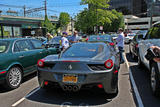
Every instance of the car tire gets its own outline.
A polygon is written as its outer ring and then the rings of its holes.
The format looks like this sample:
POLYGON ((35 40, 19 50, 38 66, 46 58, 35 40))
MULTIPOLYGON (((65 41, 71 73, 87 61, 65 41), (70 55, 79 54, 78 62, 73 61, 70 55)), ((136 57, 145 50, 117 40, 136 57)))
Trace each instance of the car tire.
POLYGON ((12 90, 10 89, 15 89, 19 87, 22 81, 22 70, 18 67, 12 67, 12 69, 11 67, 7 73, 6 78, 6 80, 4 85, 7 89, 12 90))
POLYGON ((151 88, 153 95, 158 96, 159 98, 160 94, 160 80, 158 71, 158 67, 156 63, 154 63, 151 65, 151 69, 150 82, 151 88))

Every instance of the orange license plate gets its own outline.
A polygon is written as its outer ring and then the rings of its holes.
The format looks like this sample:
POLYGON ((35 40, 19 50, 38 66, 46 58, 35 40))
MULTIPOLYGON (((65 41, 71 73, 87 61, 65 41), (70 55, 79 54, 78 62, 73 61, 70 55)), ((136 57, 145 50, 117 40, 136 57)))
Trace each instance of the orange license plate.
POLYGON ((73 75, 63 75, 63 82, 76 83, 77 83, 77 78, 78 80, 77 76, 73 75))

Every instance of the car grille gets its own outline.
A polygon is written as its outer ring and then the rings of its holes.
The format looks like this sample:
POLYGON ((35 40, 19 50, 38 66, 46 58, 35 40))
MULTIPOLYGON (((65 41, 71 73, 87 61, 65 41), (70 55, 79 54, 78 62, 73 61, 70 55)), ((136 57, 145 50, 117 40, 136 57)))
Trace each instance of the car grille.
POLYGON ((88 65, 91 69, 96 71, 101 70, 106 70, 107 69, 104 64, 88 64, 88 65))

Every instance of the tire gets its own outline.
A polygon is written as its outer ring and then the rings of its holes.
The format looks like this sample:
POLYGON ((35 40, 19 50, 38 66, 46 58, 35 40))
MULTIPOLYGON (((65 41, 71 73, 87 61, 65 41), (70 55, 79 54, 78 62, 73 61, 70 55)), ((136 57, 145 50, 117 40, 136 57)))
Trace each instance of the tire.
POLYGON ((159 70, 158 72, 158 67, 156 63, 154 63, 151 65, 151 69, 150 82, 151 88, 153 95, 158 96, 159 98, 160 94, 160 83, 159 72, 158 74, 159 70))
POLYGON ((12 90, 10 89, 15 89, 19 87, 22 81, 22 70, 18 67, 12 67, 12 69, 11 67, 7 73, 6 78, 6 80, 4 85, 7 89, 12 90))

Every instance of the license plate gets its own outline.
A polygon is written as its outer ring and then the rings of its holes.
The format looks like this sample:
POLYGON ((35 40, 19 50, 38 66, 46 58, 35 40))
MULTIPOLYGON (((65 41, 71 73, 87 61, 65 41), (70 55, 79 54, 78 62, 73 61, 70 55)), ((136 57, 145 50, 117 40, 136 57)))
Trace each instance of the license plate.
POLYGON ((76 83, 77 83, 78 77, 75 75, 63 75, 63 82, 76 83))

